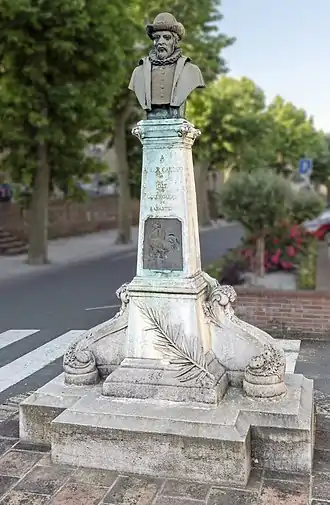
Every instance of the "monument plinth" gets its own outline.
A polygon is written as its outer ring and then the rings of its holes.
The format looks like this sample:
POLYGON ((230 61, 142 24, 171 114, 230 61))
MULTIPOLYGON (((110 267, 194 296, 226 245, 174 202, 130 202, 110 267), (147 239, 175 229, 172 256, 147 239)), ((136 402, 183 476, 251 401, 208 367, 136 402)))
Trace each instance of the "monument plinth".
POLYGON ((122 307, 113 318, 87 332, 64 355, 64 373, 36 392, 20 405, 20 437, 22 441, 51 444, 51 455, 54 462, 171 478, 184 478, 207 482, 246 485, 254 458, 270 470, 310 472, 312 465, 314 427, 313 408, 313 382, 293 373, 300 346, 300 341, 276 341, 267 333, 239 319, 232 308, 237 295, 232 286, 223 286, 201 270, 199 235, 192 153, 192 147, 200 132, 184 118, 185 100, 192 90, 204 85, 200 70, 182 55, 178 44, 184 33, 184 28, 171 14, 158 15, 153 24, 147 26, 148 35, 154 40, 155 48, 134 71, 130 84, 147 116, 132 130, 143 145, 143 157, 137 268, 135 278, 116 291, 122 307))
MULTIPOLYGON (((137 269, 137 274, 128 287, 130 304, 125 356, 131 358, 125 360, 119 368, 105 380, 103 391, 105 395, 143 399, 150 397, 166 400, 216 404, 225 392, 228 383, 225 371, 212 352, 210 329, 203 315, 207 284, 201 269, 199 234, 195 186, 192 155, 192 145, 201 132, 183 118, 160 120, 148 119, 140 122, 132 131, 143 144, 143 152, 137 269), (203 384, 184 380, 184 384, 175 378, 164 358, 174 359, 173 355, 163 356, 168 346, 173 349, 182 344, 189 353, 198 352, 201 360, 207 359, 217 379, 205 376, 203 384), (155 339, 151 330, 155 327, 158 333, 155 339)), ((182 352, 178 360, 187 360, 187 368, 194 364, 182 352)), ((182 378, 186 376, 184 366, 182 378)))

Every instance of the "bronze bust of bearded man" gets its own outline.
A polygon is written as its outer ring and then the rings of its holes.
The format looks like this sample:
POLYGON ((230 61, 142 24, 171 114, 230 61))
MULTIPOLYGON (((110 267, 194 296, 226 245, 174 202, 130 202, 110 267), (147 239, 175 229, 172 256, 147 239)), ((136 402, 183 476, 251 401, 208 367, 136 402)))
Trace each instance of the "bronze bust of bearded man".
POLYGON ((204 81, 200 70, 197 66, 191 63, 189 58, 183 56, 179 44, 185 33, 183 25, 177 21, 171 13, 163 13, 156 16, 154 23, 146 26, 147 35, 154 41, 154 48, 150 51, 149 56, 142 58, 133 72, 129 86, 130 90, 134 91, 141 106, 147 113, 147 119, 153 119, 180 118, 184 117, 186 99, 194 89, 205 87, 204 81))

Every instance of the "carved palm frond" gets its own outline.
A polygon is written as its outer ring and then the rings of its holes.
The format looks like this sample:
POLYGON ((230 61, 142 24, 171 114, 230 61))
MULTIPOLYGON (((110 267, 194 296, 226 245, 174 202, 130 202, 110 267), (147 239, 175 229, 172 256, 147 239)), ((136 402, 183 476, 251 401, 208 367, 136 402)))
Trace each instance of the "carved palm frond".
POLYGON ((205 358, 203 347, 196 337, 188 341, 180 326, 170 326, 163 316, 156 309, 138 304, 138 307, 145 319, 150 324, 145 330, 154 332, 155 346, 169 362, 170 364, 175 366, 178 370, 176 377, 182 382, 187 382, 196 379, 202 380, 207 377, 213 381, 215 380, 213 374, 209 372, 205 358))

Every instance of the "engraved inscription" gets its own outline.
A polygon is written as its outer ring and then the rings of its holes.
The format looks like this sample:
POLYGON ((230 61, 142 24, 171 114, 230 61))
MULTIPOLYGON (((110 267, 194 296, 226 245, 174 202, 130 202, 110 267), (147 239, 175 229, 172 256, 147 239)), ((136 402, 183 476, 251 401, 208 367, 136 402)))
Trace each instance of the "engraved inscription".
POLYGON ((166 270, 179 271, 183 270, 182 234, 182 224, 180 220, 175 218, 147 218, 145 222, 144 231, 143 269, 156 270, 166 270))

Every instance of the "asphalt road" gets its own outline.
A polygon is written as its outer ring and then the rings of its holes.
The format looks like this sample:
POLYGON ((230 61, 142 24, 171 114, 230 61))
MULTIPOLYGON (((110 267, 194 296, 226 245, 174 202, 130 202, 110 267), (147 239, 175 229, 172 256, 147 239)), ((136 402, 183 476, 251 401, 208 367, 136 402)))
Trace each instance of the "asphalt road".
MULTIPOLYGON (((16 364, 16 374, 18 378, 22 376, 21 367, 33 371, 34 362, 41 356, 31 353, 69 330, 86 330, 110 318, 118 309, 114 307, 118 304, 115 292, 117 288, 134 277, 136 268, 136 250, 109 255, 96 260, 78 263, 46 272, 0 282, 0 333, 7 330, 30 329, 41 330, 37 333, 2 348, 0 334, 0 368, 0 403, 10 396, 35 389, 61 372, 61 362, 60 358, 23 380, 3 391, 7 383, 6 374, 11 372, 11 363, 30 352, 30 359, 16 364), (4 386, 1 390, 1 379, 4 386)), ((221 257, 229 249, 238 244, 242 235, 242 230, 239 225, 233 224, 227 226, 205 230, 201 234, 201 250, 203 266, 221 257)))
MULTIPOLYGON (((130 251, 111 255, 95 260, 76 264, 40 274, 27 276, 21 279, 15 277, 10 281, 4 281, 0 283, 0 332, 10 329, 28 329, 33 328, 50 330, 57 333, 73 329, 87 329, 110 317, 113 311, 107 308, 103 310, 85 310, 92 308, 113 305, 119 302, 114 293, 123 283, 129 281, 134 277, 136 268, 136 252, 130 251)), ((229 248, 233 247, 239 242, 241 235, 241 228, 236 224, 207 230, 201 233, 201 246, 202 262, 204 266, 222 256, 229 248)))

